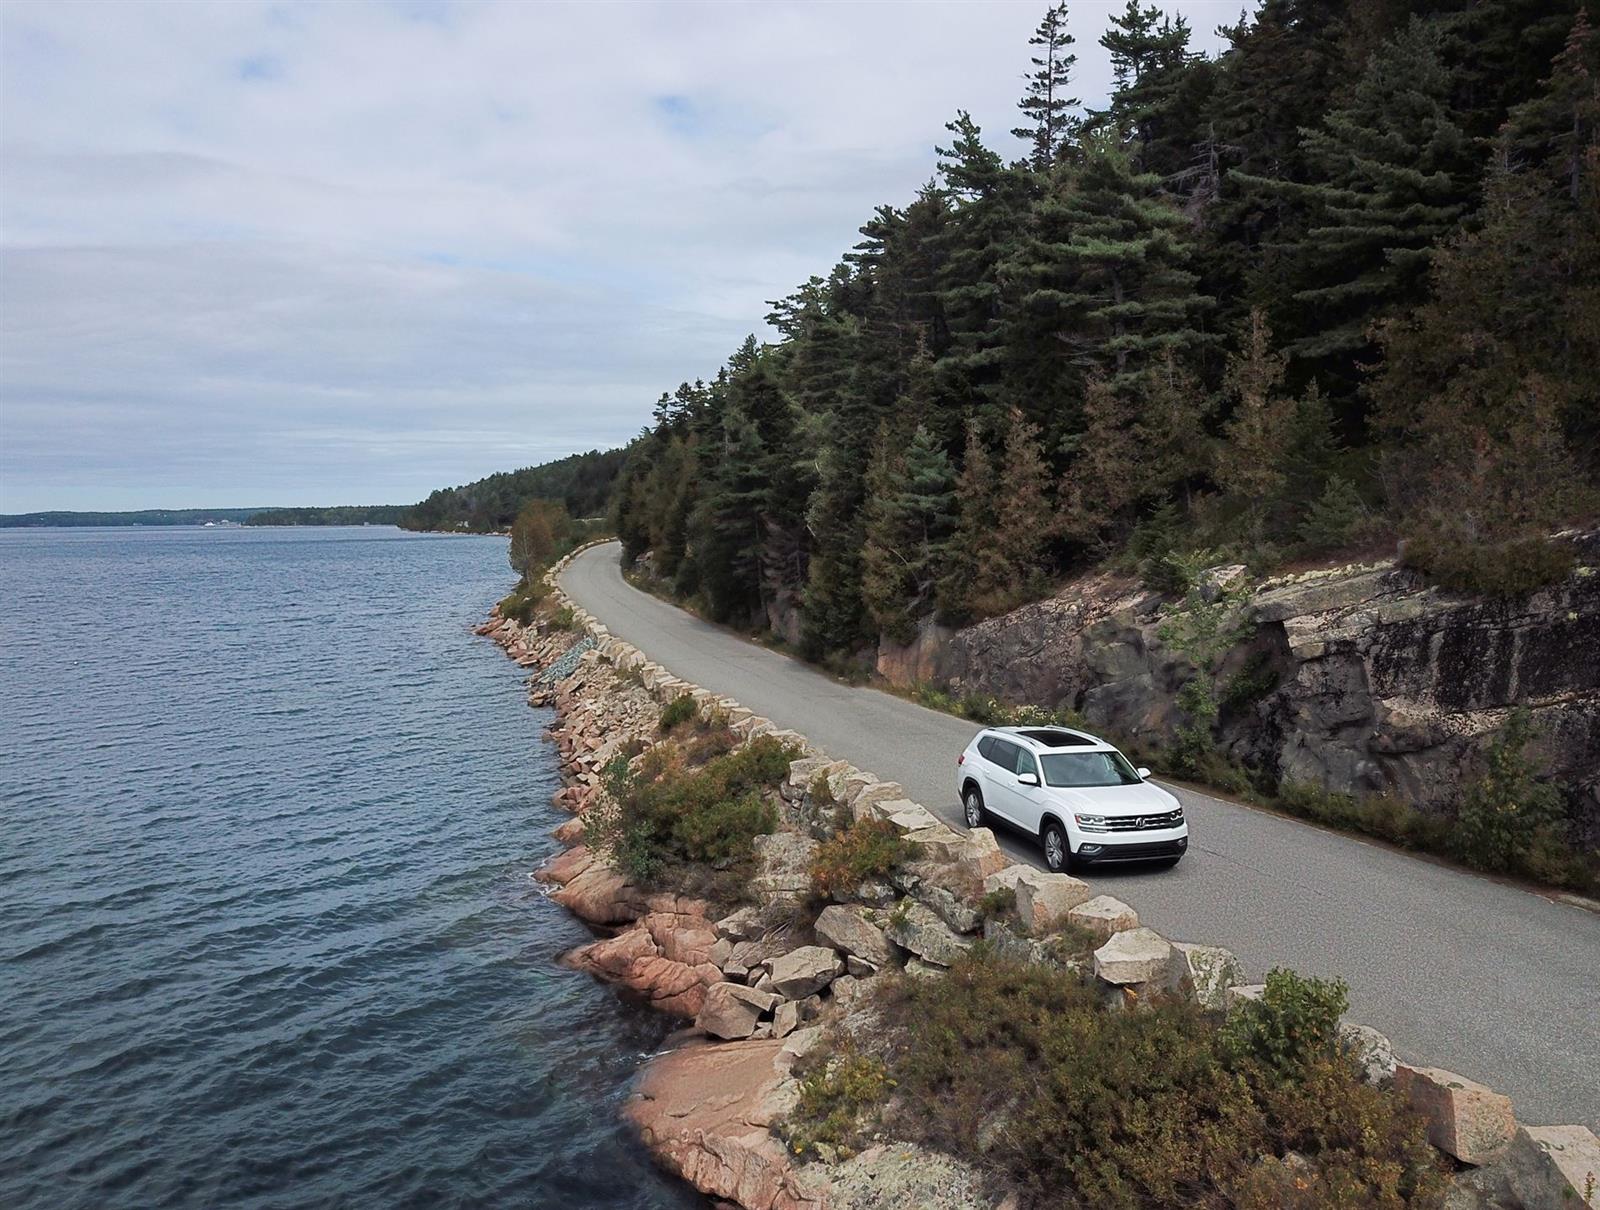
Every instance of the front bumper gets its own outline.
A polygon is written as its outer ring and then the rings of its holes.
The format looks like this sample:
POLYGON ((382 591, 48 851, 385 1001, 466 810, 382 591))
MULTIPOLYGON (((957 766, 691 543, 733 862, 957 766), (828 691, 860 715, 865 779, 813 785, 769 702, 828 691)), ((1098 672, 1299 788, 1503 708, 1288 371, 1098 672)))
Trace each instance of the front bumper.
POLYGON ((1188 836, 1185 832, 1176 836, 1170 835, 1159 839, 1143 838, 1125 841, 1100 834, 1086 836, 1074 854, 1080 862, 1087 863, 1158 860, 1182 857, 1187 852, 1188 836))

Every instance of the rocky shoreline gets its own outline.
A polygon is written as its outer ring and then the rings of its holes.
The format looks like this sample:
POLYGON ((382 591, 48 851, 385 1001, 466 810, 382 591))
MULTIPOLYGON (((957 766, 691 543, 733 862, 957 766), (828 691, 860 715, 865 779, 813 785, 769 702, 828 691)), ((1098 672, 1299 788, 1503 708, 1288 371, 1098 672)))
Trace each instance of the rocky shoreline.
MULTIPOLYGON (((536 873, 554 899, 597 930, 597 938, 563 960, 694 1026, 676 1048, 647 1062, 626 1113, 657 1160, 710 1197, 753 1210, 857 1210, 890 1206, 987 1207, 1015 1205, 960 1160, 890 1140, 849 1157, 825 1154, 802 1163, 774 1130, 800 1096, 795 1068, 828 1032, 869 1028, 881 973, 935 978, 981 938, 1003 954, 1067 967, 1115 1007, 1177 994, 1218 1012, 1260 995, 1225 949, 1169 940, 1140 925, 1136 910, 1072 877, 1011 863, 986 828, 958 834, 892 784, 828 756, 736 703, 674 677, 569 601, 555 582, 567 559, 547 574, 551 603, 576 629, 554 626, 550 609, 526 626, 494 614, 479 630, 531 673, 529 701, 557 711, 551 729, 565 781, 554 802, 573 815, 555 831, 567 848, 536 873), (637 887, 584 842, 585 816, 605 800, 605 766, 657 744, 662 708, 687 694, 701 716, 723 720, 741 743, 769 734, 798 750, 777 796, 780 830, 759 838, 747 905, 721 917, 705 898, 637 887), (892 824, 915 857, 903 870, 818 908, 810 898, 812 854, 842 823, 871 819, 892 824), (1093 933, 1098 946, 1087 960, 1061 960, 1036 938, 1064 926, 1093 933), (984 916, 979 901, 997 890, 1014 894, 1017 927, 984 916)), ((1510 1100, 1455 1074, 1397 1063, 1385 1038, 1365 1025, 1346 1024, 1343 1039, 1370 1082, 1396 1088, 1427 1120, 1430 1141, 1461 1168, 1447 1204, 1455 1208, 1600 1206, 1600 1143, 1583 1127, 1537 1127, 1516 1123, 1510 1100)))

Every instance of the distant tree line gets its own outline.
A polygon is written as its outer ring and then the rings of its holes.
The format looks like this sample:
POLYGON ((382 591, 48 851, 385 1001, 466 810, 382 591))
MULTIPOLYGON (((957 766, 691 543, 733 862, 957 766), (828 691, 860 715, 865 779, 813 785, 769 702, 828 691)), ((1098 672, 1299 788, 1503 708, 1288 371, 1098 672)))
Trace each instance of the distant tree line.
POLYGON ((258 526, 339 526, 362 525, 396 525, 408 510, 407 506, 397 505, 379 506, 343 506, 270 509, 254 513, 245 520, 245 525, 258 526))
POLYGON ((398 524, 414 530, 464 530, 482 532, 506 532, 529 500, 559 501, 570 518, 591 518, 607 514, 614 483, 628 456, 625 449, 580 453, 550 463, 492 475, 464 486, 436 490, 423 501, 405 511, 398 524))
MULTIPOLYGON (((1065 4, 1049 9, 1035 34, 1015 160, 994 149, 966 112, 951 120, 937 175, 904 205, 880 205, 836 268, 771 305, 776 343, 747 339, 712 377, 663 395, 615 483, 613 521, 630 557, 652 550, 654 571, 721 620, 762 626, 775 600, 798 602, 810 655, 856 650, 884 633, 904 638, 926 617, 960 623, 1014 606, 1068 573, 1110 560, 1175 590, 1198 561, 1230 556, 1265 568, 1298 558, 1393 548, 1445 585, 1515 592, 1564 574, 1571 554, 1550 533, 1595 515, 1600 446, 1600 44, 1588 11, 1574 0, 1272 0, 1228 28, 1220 56, 1194 54, 1186 21, 1131 0, 1098 41, 1110 53, 1117 83, 1105 109, 1084 112, 1070 95, 1075 57, 1065 4)), ((511 484, 491 509, 442 493, 437 515, 510 518, 511 484)))

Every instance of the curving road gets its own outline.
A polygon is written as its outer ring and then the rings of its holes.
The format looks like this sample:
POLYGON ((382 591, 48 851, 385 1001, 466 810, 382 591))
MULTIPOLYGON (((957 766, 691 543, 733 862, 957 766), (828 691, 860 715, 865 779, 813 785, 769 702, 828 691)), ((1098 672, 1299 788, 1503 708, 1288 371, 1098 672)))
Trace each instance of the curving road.
MULTIPOLYGON (((1183 801, 1191 828, 1190 854, 1174 871, 1093 871, 1092 885, 1132 902, 1144 922, 1171 938, 1227 945, 1255 978, 1276 964, 1349 982, 1352 1016, 1388 1034, 1402 1058, 1454 1070, 1513 1097, 1519 1119, 1536 1124, 1581 1123, 1600 1131, 1600 914, 1282 817, 1171 786, 1183 801)), ((910 796, 959 829, 962 825, 953 780, 956 759, 975 726, 876 690, 845 686, 799 662, 720 629, 626 584, 619 571, 617 544, 582 553, 563 573, 562 588, 610 629, 676 674, 803 733, 825 752, 904 785, 910 796)), ((1038 853, 1014 837, 1001 837, 1008 852, 1038 864, 1038 853)))

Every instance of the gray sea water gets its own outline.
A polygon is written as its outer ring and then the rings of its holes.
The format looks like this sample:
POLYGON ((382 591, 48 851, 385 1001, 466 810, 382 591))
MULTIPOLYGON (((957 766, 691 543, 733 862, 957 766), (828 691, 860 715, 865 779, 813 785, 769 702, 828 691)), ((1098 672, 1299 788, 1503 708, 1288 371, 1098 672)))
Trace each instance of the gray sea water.
POLYGON ((683 1207, 703 1204, 653 1168, 615 1116, 639 1057, 659 1045, 667 1024, 552 960, 587 935, 527 877, 553 848, 555 761, 541 731, 549 716, 526 708, 518 669, 469 629, 508 586, 503 539, 414 535, 377 529, 2 530, 0 541, 0 1207, 534 1206, 683 1207))

